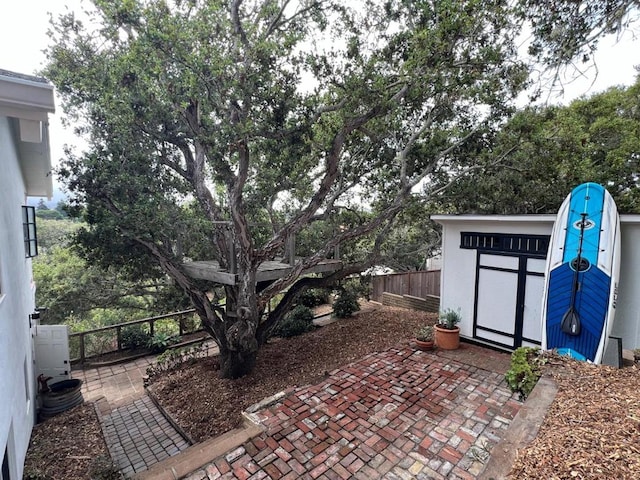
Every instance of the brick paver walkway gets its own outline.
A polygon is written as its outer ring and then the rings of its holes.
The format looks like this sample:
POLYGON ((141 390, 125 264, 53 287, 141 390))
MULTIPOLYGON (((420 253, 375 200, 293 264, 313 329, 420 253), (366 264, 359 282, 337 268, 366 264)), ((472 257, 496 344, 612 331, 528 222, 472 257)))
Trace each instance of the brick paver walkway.
POLYGON ((267 429, 265 433, 190 475, 188 480, 217 479, 349 479, 473 479, 478 477, 493 445, 497 443, 520 407, 503 380, 509 356, 467 345, 466 351, 434 353, 418 352, 409 347, 397 348, 370 355, 351 365, 331 372, 329 378, 319 384, 296 389, 288 394, 283 401, 259 412, 257 416, 267 429), (474 357, 482 360, 484 368, 499 365, 491 371, 475 366, 474 357), (465 363, 455 360, 454 355, 471 361, 465 363))
POLYGON ((155 356, 146 356, 133 361, 116 365, 95 367, 83 369, 79 367, 72 370, 72 377, 83 379, 82 392, 86 401, 94 401, 104 396, 111 408, 128 404, 144 396, 143 377, 146 373, 147 367, 155 363, 155 356))
POLYGON ((103 429, 108 447, 112 458, 122 473, 129 479, 135 473, 148 469, 152 465, 180 452, 189 446, 188 442, 175 430, 147 396, 144 396, 132 403, 117 408, 110 413, 102 417, 103 429))

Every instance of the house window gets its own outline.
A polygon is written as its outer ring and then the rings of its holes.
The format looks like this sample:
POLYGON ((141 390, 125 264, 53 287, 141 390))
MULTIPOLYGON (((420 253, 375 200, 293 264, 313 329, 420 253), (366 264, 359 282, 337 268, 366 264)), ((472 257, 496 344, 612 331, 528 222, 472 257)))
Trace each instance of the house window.
POLYGON ((23 227, 25 250, 25 257, 30 258, 38 255, 38 251, 36 231, 36 224, 35 207, 27 206, 22 206, 23 227))
POLYGON ((546 256, 550 240, 550 236, 546 235, 528 235, 512 234, 490 233, 466 232, 461 232, 461 241, 460 248, 465 249, 472 249, 497 252, 523 254, 539 256, 546 256))

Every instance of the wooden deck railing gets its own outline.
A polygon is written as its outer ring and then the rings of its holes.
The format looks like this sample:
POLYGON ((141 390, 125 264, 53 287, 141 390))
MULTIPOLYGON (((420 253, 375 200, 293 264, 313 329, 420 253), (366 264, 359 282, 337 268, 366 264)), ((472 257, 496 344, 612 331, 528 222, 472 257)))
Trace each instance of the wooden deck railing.
POLYGON ((194 315, 195 309, 189 309, 181 311, 107 326, 85 331, 72 333, 69 335, 70 349, 75 355, 76 351, 78 355, 71 359, 72 363, 79 362, 84 363, 87 358, 98 355, 126 350, 123 346, 122 335, 123 329, 135 326, 148 324, 148 334, 152 338, 156 331, 156 322, 169 319, 177 322, 177 332, 180 337, 187 333, 195 333, 203 330, 202 328, 192 329, 188 328, 186 324, 186 320, 189 315, 194 315), (87 343, 87 339, 98 339, 97 344, 102 344, 106 348, 100 348, 96 351, 95 347, 89 349, 87 343))

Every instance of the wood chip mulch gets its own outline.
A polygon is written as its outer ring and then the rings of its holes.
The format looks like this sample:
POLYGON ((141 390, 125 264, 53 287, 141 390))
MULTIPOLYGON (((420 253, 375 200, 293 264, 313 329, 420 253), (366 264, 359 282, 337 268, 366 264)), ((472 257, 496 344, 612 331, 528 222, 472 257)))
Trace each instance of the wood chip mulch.
POLYGON ((110 477, 108 473, 112 465, 93 403, 85 403, 35 426, 33 430, 26 458, 23 478, 38 480, 82 480, 90 478, 120 478, 116 476, 110 477), (93 477, 99 472, 101 477, 93 477))
POLYGON ((584 363, 551 354, 546 370, 558 384, 558 394, 549 409, 537 437, 525 448, 519 451, 508 478, 517 479, 640 479, 640 372, 636 366, 618 369, 584 363))
POLYGON ((241 418, 241 412, 253 404, 283 390, 320 381, 332 370, 350 363, 370 353, 386 349, 403 342, 411 341, 420 325, 436 323, 437 314, 395 308, 370 305, 353 317, 341 320, 300 336, 284 339, 273 339, 259 351, 256 367, 251 374, 233 381, 218 378, 215 358, 202 359, 191 365, 184 365, 174 371, 153 378, 150 388, 163 407, 189 436, 198 442, 221 434, 238 426, 241 418))

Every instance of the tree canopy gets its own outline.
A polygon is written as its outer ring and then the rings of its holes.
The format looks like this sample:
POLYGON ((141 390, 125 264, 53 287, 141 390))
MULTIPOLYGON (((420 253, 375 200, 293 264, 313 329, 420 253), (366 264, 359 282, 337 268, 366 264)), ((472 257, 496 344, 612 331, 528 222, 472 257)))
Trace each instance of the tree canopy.
POLYGON ((407 202, 433 180, 474 170, 477 156, 512 109, 512 100, 526 87, 528 68, 518 56, 517 40, 523 5, 502 0, 438 1, 363 1, 351 5, 325 0, 234 0, 227 2, 196 0, 94 0, 95 9, 87 23, 69 14, 54 21, 46 76, 55 83, 67 115, 82 122, 78 132, 90 141, 86 153, 71 153, 59 169, 76 204, 85 207, 88 227, 76 237, 86 257, 105 265, 117 263, 135 272, 162 271, 187 293, 203 322, 220 347, 221 375, 234 378, 251 371, 258 349, 304 288, 326 285, 373 265, 380 256, 390 231, 407 202), (225 286, 226 309, 211 299, 207 288, 185 274, 184 260, 213 259, 235 275, 236 284, 225 286), (288 274, 268 284, 256 283, 258 266, 284 254, 292 237, 307 238, 305 255, 298 259, 288 274), (354 248, 339 270, 320 278, 301 275, 340 246, 355 246, 367 238, 369 248, 354 248), (266 305, 280 292, 285 292, 278 306, 267 315, 266 305))
POLYGON ((456 213, 518 214, 535 213, 555 213, 567 194, 578 184, 591 181, 604 185, 612 195, 621 213, 640 213, 640 80, 630 87, 614 87, 604 92, 574 101, 569 106, 531 107, 519 111, 496 136, 489 147, 478 156, 486 162, 487 168, 475 171, 461 179, 439 198, 444 209, 456 213), (491 165, 497 155, 504 159, 497 167, 491 165))

